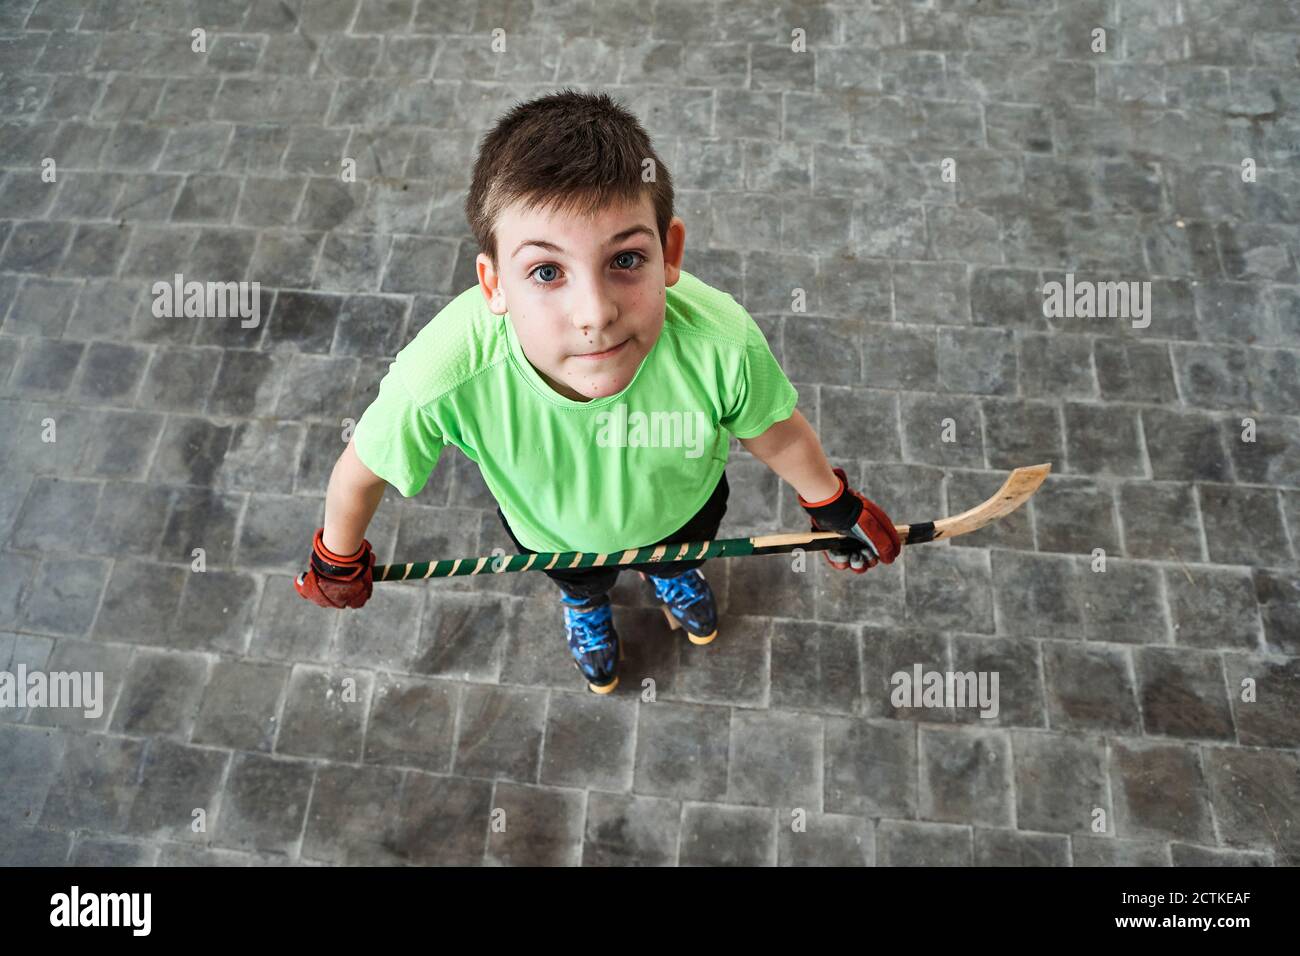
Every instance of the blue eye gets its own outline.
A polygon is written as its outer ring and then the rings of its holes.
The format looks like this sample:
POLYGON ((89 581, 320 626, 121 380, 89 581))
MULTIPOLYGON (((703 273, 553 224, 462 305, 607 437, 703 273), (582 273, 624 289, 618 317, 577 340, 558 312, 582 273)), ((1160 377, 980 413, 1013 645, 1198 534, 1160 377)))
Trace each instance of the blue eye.
MULTIPOLYGON (((616 264, 625 257, 633 257, 633 263, 619 268, 617 271, 632 272, 638 270, 649 258, 639 252, 629 250, 619 253, 614 260, 616 264)), ((527 275, 533 285, 544 287, 554 285, 556 276, 549 280, 540 277, 541 270, 553 270, 558 271, 558 267, 549 263, 538 266, 527 275)))

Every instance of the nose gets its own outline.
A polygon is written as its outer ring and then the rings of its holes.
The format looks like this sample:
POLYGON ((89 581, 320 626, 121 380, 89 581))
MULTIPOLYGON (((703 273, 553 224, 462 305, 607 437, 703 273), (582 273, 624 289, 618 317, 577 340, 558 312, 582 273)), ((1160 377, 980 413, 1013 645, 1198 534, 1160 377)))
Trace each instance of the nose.
POLYGON ((596 280, 577 290, 578 298, 572 313, 572 321, 578 332, 590 338, 599 339, 606 328, 618 320, 619 312, 617 303, 607 292, 600 281, 596 280))

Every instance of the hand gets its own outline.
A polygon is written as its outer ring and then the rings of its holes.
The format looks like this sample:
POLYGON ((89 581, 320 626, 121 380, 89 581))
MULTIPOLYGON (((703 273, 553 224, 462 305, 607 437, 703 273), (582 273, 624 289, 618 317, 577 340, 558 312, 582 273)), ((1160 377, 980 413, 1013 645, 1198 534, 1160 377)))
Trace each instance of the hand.
POLYGON ((858 540, 862 546, 843 551, 833 549, 826 551, 827 559, 836 570, 850 569, 856 573, 864 573, 878 563, 892 563, 901 551, 901 542, 892 522, 882 509, 872 501, 848 486, 845 471, 837 467, 832 470, 840 481, 840 488, 836 495, 814 505, 798 495, 799 503, 812 518, 811 529, 815 531, 836 531, 858 540))
POLYGON ((330 552, 323 544, 323 527, 315 531, 309 570, 300 574, 294 581, 294 588, 300 596, 322 607, 339 609, 362 607, 372 594, 374 557, 370 543, 364 539, 360 548, 354 555, 343 557, 330 552))

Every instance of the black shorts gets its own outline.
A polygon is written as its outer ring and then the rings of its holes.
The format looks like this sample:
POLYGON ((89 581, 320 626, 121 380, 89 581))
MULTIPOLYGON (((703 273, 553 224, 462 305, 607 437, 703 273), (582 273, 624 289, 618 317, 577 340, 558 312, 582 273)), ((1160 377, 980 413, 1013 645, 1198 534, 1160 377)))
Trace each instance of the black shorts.
MULTIPOLYGON (((664 544, 715 539, 726 509, 730 489, 724 471, 710 497, 696 514, 682 527, 655 544, 664 544)), ((606 594, 616 583, 621 567, 606 567, 548 570, 542 572, 555 581, 566 594, 572 597, 591 598, 606 594)), ((703 559, 668 562, 653 566, 656 577, 673 577, 702 565, 703 559)), ((521 553, 535 553, 521 544, 515 536, 498 505, 497 514, 511 540, 521 553)))

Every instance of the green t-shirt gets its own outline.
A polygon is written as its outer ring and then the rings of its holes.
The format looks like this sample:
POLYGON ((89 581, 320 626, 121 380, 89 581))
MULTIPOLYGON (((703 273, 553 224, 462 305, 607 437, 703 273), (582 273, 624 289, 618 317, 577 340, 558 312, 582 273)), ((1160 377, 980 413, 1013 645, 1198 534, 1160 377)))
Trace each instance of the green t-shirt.
POLYGON ((477 285, 456 296, 400 351, 354 431, 355 452, 370 470, 410 498, 422 489, 446 444, 456 445, 478 468, 519 541, 533 551, 610 552, 653 544, 684 526, 709 499, 728 460, 730 435, 751 439, 792 415, 798 397, 753 318, 733 297, 682 271, 678 283, 665 289, 665 321, 660 335, 625 390, 584 403, 556 394, 526 359, 508 316, 491 313, 477 285))

